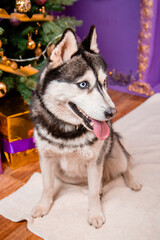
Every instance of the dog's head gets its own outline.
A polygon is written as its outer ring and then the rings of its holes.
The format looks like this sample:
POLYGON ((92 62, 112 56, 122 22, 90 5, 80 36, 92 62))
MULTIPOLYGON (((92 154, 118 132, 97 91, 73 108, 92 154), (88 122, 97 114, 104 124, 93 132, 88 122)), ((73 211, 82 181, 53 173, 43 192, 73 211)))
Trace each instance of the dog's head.
POLYGON ((38 91, 46 108, 58 118, 68 123, 75 125, 83 124, 88 130, 94 130, 95 135, 102 140, 109 136, 109 128, 106 122, 116 114, 115 106, 108 94, 106 86, 107 82, 106 77, 106 64, 103 59, 99 54, 97 43, 97 36, 95 27, 92 26, 88 35, 81 43, 78 47, 78 45, 76 37, 74 33, 71 29, 66 29, 61 39, 52 51, 48 65, 42 72, 37 88, 38 91))

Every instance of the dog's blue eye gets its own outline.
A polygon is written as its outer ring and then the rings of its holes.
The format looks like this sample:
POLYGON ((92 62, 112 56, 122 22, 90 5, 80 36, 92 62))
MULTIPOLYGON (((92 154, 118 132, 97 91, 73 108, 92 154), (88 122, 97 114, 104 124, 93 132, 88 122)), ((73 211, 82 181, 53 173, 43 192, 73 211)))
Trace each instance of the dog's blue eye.
POLYGON ((81 82, 77 84, 79 88, 84 89, 89 88, 89 82, 85 81, 81 82))

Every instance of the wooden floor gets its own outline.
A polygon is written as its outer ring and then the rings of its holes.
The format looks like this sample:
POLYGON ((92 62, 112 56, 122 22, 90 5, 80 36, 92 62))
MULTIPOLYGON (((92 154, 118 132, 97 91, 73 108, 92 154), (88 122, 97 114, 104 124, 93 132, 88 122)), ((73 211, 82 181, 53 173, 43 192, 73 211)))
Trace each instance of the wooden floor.
MULTIPOLYGON (((0 199, 1 199, 10 194, 26 183, 33 173, 37 171, 40 172, 39 163, 39 162, 32 163, 28 165, 12 171, 4 161, 3 166, 4 173, 0 176, 0 199)), ((25 221, 19 223, 15 223, 0 216, 0 240, 35 240, 42 239, 35 235, 30 232, 27 228, 26 221, 25 221)), ((109 93, 117 108, 118 112, 114 120, 114 122, 135 108, 146 100, 145 98, 140 97, 110 90, 109 89, 109 93)))

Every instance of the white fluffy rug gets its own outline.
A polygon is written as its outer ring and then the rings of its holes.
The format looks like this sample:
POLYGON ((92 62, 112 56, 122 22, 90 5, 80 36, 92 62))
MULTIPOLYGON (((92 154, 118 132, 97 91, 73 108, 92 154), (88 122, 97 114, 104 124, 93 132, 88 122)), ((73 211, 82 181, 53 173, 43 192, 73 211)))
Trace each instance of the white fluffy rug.
POLYGON ((30 217, 31 210, 38 201, 42 191, 42 181, 40 172, 33 174, 27 184, 14 193, 0 201, 0 214, 13 221, 19 221, 23 219, 27 219, 29 230, 46 240, 136 240, 160 240, 160 94, 156 94, 150 98, 144 103, 133 111, 115 123, 114 128, 122 134, 126 140, 129 150, 134 158, 132 171, 139 182, 143 184, 143 189, 139 192, 135 192, 126 187, 121 176, 113 182, 113 186, 109 192, 104 195, 103 202, 103 206, 106 218, 106 222, 101 229, 95 229, 87 223, 87 187, 73 186, 63 184, 56 181, 57 194, 55 202, 49 214, 42 218, 38 218, 33 221, 30 217))

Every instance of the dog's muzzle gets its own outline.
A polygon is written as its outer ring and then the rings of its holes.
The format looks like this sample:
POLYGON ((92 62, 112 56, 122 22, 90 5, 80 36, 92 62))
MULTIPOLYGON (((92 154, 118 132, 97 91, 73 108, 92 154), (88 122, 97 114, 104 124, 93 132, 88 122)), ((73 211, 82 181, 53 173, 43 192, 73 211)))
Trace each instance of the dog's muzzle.
POLYGON ((109 119, 113 118, 116 114, 117 112, 116 108, 112 108, 111 107, 107 108, 107 109, 104 113, 106 118, 109 119))

